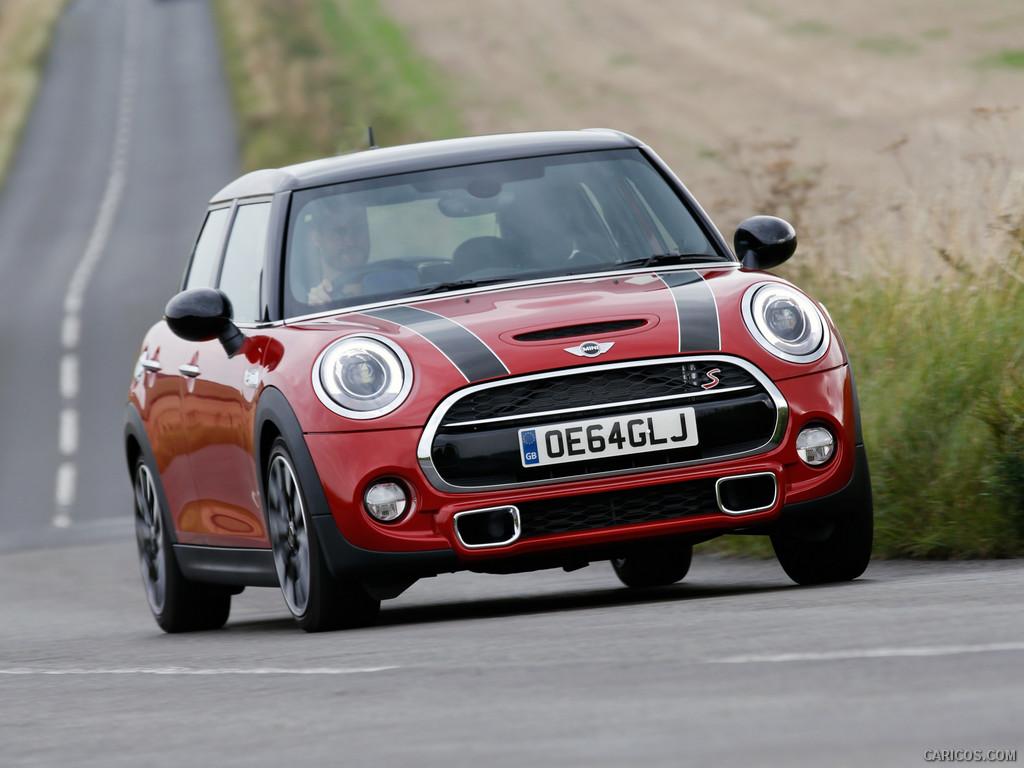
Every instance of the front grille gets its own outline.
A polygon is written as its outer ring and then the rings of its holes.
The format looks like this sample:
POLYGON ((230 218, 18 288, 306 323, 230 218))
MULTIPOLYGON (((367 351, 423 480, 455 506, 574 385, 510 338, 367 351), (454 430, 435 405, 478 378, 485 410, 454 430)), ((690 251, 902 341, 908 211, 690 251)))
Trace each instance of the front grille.
POLYGON ((442 422, 442 426, 474 421, 576 408, 582 405, 598 405, 638 401, 647 399, 710 392, 701 388, 712 381, 707 377, 707 370, 720 369, 715 375, 721 382, 715 387, 720 390, 757 385, 755 377, 738 365, 713 363, 709 364, 689 360, 684 363, 678 361, 640 365, 634 367, 598 368, 568 375, 518 381, 466 394, 448 409, 442 422))
POLYGON ((550 535, 677 519, 718 512, 714 479, 653 486, 580 496, 518 503, 522 530, 521 539, 550 535))
POLYGON ((471 386, 449 397, 430 418, 419 448, 420 464, 438 489, 456 492, 555 482, 597 474, 617 474, 718 460, 765 451, 777 444, 788 413, 785 402, 776 387, 753 366, 735 357, 713 356, 601 364, 563 371, 537 374, 471 386), (694 409, 698 444, 639 453, 623 453, 558 464, 523 466, 519 430, 535 428, 539 436, 545 426, 592 419, 623 417, 685 407, 694 409))

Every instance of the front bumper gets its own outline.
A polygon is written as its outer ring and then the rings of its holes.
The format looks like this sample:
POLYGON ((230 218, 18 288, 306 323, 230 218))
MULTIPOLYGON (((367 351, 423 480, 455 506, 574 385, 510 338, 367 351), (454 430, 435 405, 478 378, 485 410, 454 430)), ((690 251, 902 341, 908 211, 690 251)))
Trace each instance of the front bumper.
POLYGON ((401 552, 366 549, 347 542, 331 515, 316 516, 313 520, 328 566, 336 577, 364 577, 394 579, 412 579, 468 569, 481 571, 512 572, 552 566, 571 566, 614 557, 623 543, 651 537, 671 537, 702 541, 723 533, 737 532, 767 535, 777 528, 808 530, 829 526, 839 516, 872 507, 872 498, 869 467, 864 445, 854 447, 853 475, 840 490, 817 499, 781 505, 774 509, 740 520, 698 518, 685 526, 646 523, 610 529, 569 540, 563 535, 556 536, 557 545, 550 539, 537 539, 538 547, 521 540, 514 546, 492 549, 482 558, 477 551, 459 552, 456 547, 401 552))
POLYGON ((780 443, 762 454, 722 461, 545 484, 456 493, 437 489, 413 457, 423 432, 411 429, 341 434, 306 434, 306 441, 324 489, 326 505, 316 511, 316 524, 329 564, 336 574, 425 575, 468 569, 512 571, 610 558, 627 543, 654 537, 676 537, 698 542, 725 533, 768 533, 777 525, 798 525, 853 505, 871 504, 870 484, 863 444, 856 444, 855 398, 848 369, 844 367, 776 383, 787 403, 788 417, 780 443), (398 479, 413 490, 414 510, 398 524, 377 524, 362 510, 362 492, 370 482, 385 477, 398 479), (811 422, 828 424, 836 433, 840 447, 832 463, 814 470, 799 462, 793 444, 799 428, 811 422), (497 515, 493 541, 486 538, 487 517, 477 517, 474 530, 461 528, 459 521, 473 521, 470 514, 514 507, 520 528, 510 535, 511 512, 497 515))

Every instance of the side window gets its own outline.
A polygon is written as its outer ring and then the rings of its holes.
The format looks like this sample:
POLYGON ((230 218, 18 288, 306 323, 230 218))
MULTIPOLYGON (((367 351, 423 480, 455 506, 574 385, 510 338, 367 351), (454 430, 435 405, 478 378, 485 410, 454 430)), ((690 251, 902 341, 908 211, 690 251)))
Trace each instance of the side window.
POLYGON ((211 287, 215 285, 220 245, 230 209, 226 208, 221 208, 209 212, 196 244, 184 287, 185 289, 199 287, 211 287))
POLYGON ((260 283, 264 260, 270 212, 270 202, 243 205, 238 208, 230 234, 219 283, 219 287, 232 301, 235 320, 239 322, 254 322, 259 320, 260 296, 260 283))

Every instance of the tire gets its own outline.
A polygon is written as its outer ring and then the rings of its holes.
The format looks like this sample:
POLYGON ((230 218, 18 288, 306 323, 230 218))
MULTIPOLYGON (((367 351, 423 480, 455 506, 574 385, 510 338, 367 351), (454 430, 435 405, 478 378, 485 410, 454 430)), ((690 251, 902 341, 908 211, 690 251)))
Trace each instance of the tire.
POLYGON ((692 545, 675 541, 669 541, 638 545, 622 558, 612 560, 612 566, 617 576, 624 585, 631 588, 641 588, 671 585, 680 581, 686 576, 691 565, 693 549, 692 545))
POLYGON ((854 580, 864 573, 870 560, 873 538, 873 511, 870 504, 846 512, 836 517, 833 523, 814 529, 805 528, 780 529, 772 533, 771 539, 778 561, 788 576, 795 582, 802 585, 829 583, 854 580))
POLYGON ((323 557, 315 531, 310 522, 306 496, 300 485, 294 463, 283 439, 277 438, 272 445, 268 460, 266 478, 266 510, 268 531, 281 590, 289 610, 300 627, 309 633, 364 626, 372 623, 379 611, 380 601, 370 597, 359 582, 351 579, 339 580, 332 576, 323 557))
POLYGON ((136 460, 133 476, 135 503, 135 523, 141 574, 149 606, 157 623, 165 632, 172 633, 217 629, 224 626, 230 613, 231 593, 228 588, 194 582, 184 577, 177 563, 153 474, 142 457, 136 460))

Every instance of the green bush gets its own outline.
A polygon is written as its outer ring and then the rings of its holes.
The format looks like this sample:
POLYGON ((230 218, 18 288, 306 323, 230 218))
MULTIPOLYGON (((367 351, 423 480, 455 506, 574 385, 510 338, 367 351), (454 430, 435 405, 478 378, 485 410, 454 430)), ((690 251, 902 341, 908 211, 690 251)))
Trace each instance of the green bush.
POLYGON ((881 281, 867 278, 845 286, 826 301, 844 335, 857 379, 874 489, 876 512, 876 554, 940 558, 998 557, 1020 554, 1024 542, 1021 515, 1024 420, 1019 377, 1006 361, 1024 359, 1024 285, 1010 271, 989 275, 963 275, 927 287, 902 277, 881 281))
POLYGON ((991 448, 993 455, 995 497, 998 503, 1005 505, 1015 532, 1019 538, 1024 538, 1024 366, 1018 356, 1017 360, 1006 363, 997 382, 998 386, 982 400, 978 408, 979 417, 990 428, 993 439, 991 448))

